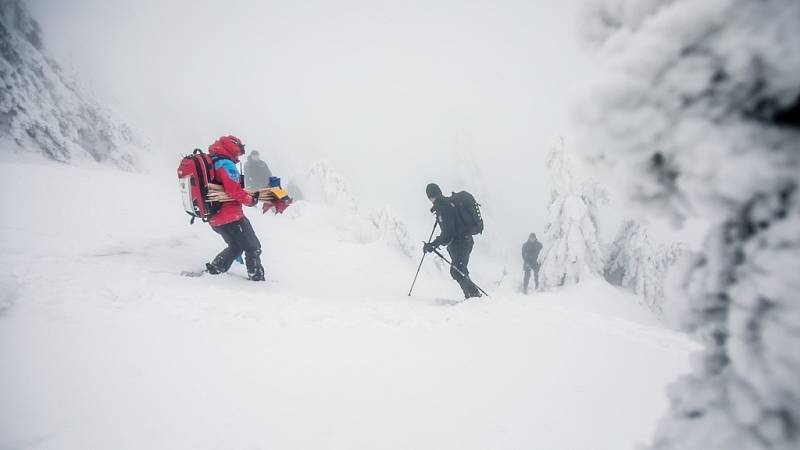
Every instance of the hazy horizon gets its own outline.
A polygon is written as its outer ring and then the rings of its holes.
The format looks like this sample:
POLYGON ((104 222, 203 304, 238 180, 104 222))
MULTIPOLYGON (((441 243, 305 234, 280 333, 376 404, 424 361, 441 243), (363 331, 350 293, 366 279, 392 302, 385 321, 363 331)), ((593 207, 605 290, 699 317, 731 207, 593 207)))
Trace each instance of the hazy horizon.
POLYGON ((558 134, 571 138, 567 119, 572 91, 585 79, 590 66, 577 41, 578 0, 556 6, 540 1, 394 3, 358 1, 283 4, 279 2, 129 2, 89 0, 69 2, 34 0, 28 4, 42 26, 45 44, 52 55, 84 86, 137 127, 152 144, 155 166, 173 168, 177 155, 208 144, 221 134, 238 134, 250 148, 259 150, 278 175, 288 176, 318 159, 326 159, 347 178, 365 209, 390 204, 408 221, 412 234, 427 234, 428 206, 423 193, 426 182, 438 181, 446 191, 468 189, 479 197, 488 219, 495 217, 492 242, 510 248, 523 241, 529 231, 543 232, 549 184, 543 159, 558 134))

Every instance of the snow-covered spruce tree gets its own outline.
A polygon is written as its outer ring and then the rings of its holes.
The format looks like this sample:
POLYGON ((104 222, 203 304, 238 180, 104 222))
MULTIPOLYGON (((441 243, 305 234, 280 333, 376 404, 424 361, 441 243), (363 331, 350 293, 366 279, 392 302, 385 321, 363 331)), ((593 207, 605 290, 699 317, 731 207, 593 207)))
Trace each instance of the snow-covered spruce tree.
POLYGON ((46 56, 39 26, 31 17, 20 0, 0 0, 0 123, 0 139, 14 144, 17 148, 41 153, 47 157, 62 162, 77 162, 83 160, 108 162, 125 169, 132 169, 135 165, 135 151, 143 147, 129 127, 115 120, 65 77, 58 65, 46 56))
POLYGON ((599 240, 596 204, 602 197, 602 190, 595 184, 581 184, 574 179, 570 159, 562 145, 560 149, 554 150, 548 155, 547 164, 553 186, 548 207, 548 224, 545 229, 543 242, 544 248, 540 256, 540 280, 542 288, 550 288, 577 283, 584 276, 591 274, 602 276, 604 263, 602 248, 599 240))
POLYGON ((703 253, 692 256, 679 283, 687 301, 681 324, 705 343, 705 351, 695 359, 693 371, 670 388, 671 411, 659 426, 652 448, 665 450, 800 449, 800 213, 800 3, 796 0, 603 0, 593 6, 584 27, 605 66, 605 76, 581 111, 583 122, 590 127, 598 152, 591 157, 615 166, 628 184, 630 196, 643 204, 681 218, 697 214, 714 224, 706 239, 703 253))
POLYGON ((656 251, 650 241, 646 228, 636 221, 629 221, 624 222, 619 232, 609 248, 605 270, 605 278, 611 284, 622 287, 638 295, 652 311, 660 315, 662 308, 661 302, 663 298, 662 275, 659 270, 656 251))
POLYGON ((654 245, 649 238, 647 228, 639 222, 628 220, 623 223, 616 237, 608 248, 604 275, 607 281, 611 284, 622 287, 641 297, 644 302, 654 313, 661 315, 663 311, 665 298, 664 283, 669 271, 678 259, 685 251, 685 245, 680 243, 654 245))

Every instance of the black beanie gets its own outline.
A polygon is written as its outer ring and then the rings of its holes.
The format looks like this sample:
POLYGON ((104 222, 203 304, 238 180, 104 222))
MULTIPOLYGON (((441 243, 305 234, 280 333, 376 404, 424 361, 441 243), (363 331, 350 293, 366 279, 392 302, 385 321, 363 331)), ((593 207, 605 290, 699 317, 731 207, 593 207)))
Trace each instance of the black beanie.
POLYGON ((432 198, 437 198, 441 196, 442 196, 442 192, 440 188, 437 184, 433 183, 431 183, 426 186, 426 194, 429 199, 432 198))

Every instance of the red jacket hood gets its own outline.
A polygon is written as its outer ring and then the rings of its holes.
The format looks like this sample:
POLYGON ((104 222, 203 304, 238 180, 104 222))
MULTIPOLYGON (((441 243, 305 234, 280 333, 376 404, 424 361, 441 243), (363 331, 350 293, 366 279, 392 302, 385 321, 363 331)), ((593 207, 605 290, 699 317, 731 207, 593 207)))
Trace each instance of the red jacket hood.
POLYGON ((223 136, 216 140, 208 149, 211 155, 217 155, 229 158, 235 162, 239 163, 240 149, 234 142, 231 136, 223 136))

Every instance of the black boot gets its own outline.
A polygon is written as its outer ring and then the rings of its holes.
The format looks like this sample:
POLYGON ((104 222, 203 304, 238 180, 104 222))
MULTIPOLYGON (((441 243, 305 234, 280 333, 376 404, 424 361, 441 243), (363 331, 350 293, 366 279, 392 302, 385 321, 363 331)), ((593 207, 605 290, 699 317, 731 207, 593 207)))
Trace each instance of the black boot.
POLYGON ((229 246, 220 252, 211 262, 206 264, 208 272, 212 274, 220 274, 228 271, 236 257, 241 254, 241 250, 234 246, 234 247, 229 246))
POLYGON ((212 263, 206 263, 206 271, 210 274, 216 275, 219 274, 223 273, 224 271, 220 269, 212 263))
POLYGON ((476 288, 473 287, 470 292, 467 298, 478 298, 482 297, 482 295, 480 291, 476 288))
POLYGON ((257 268, 252 272, 248 272, 248 278, 252 281, 265 281, 265 275, 263 267, 260 266, 257 268))
POLYGON ((255 249, 245 251, 245 260, 249 279, 253 281, 265 281, 265 272, 262 264, 260 258, 261 251, 259 247, 255 249))
POLYGON ((466 289, 469 293, 467 297, 468 298, 477 298, 482 297, 482 295, 480 291, 474 283, 467 277, 465 281, 467 285, 467 289, 466 289))
POLYGON ((475 297, 480 297, 482 296, 480 292, 467 276, 458 280, 460 286, 463 292, 466 300, 467 299, 475 297))

